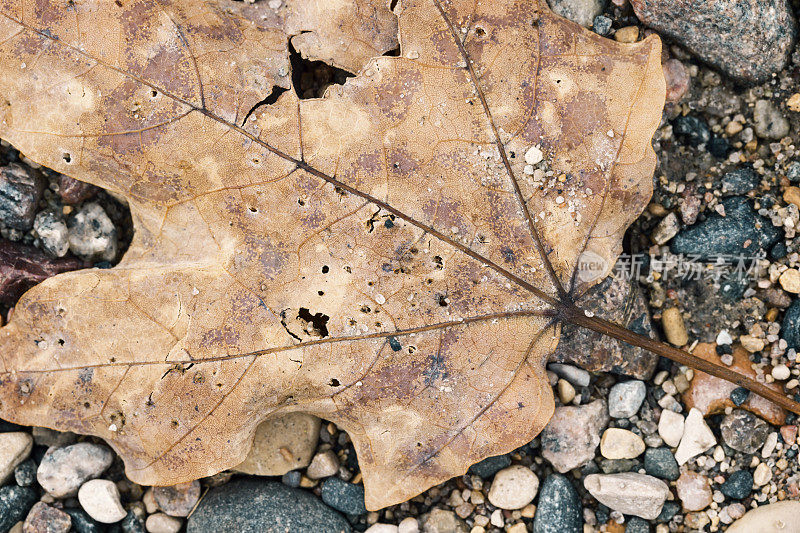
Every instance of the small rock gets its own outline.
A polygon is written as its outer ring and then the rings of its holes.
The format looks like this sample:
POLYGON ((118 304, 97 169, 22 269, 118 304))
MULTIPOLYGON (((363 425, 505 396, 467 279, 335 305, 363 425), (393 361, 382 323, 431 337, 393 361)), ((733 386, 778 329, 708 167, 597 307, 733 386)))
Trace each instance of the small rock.
POLYGON ((760 177, 752 167, 746 166, 727 172, 721 179, 722 190, 723 194, 744 195, 757 188, 760 181, 760 177))
POLYGON ((557 14, 581 25, 587 27, 591 27, 595 18, 601 14, 605 6, 605 0, 548 0, 551 9, 557 14))
POLYGON ((322 483, 321 492, 321 498, 326 504, 335 509, 342 512, 353 515, 358 515, 366 513, 364 497, 364 486, 346 482, 337 477, 329 477, 322 483))
POLYGON ((63 257, 69 251, 68 230, 66 223, 60 214, 52 210, 46 210, 37 214, 34 220, 33 227, 41 242, 43 249, 52 256, 57 257, 63 257))
POLYGON ((678 446, 683 435, 684 431, 684 420, 683 416, 670 410, 664 409, 661 414, 658 426, 658 433, 667 445, 674 447, 678 446))
POLYGON ((423 518, 423 533, 467 533, 469 530, 467 525, 458 517, 452 511, 435 508, 434 507, 427 516, 423 518))
POLYGON ((566 380, 572 384, 579 387, 585 387, 589 385, 590 381, 590 376, 588 372, 582 369, 569 365, 557 363, 548 364, 548 369, 555 373, 558 376, 566 380))
POLYGON ((86 203, 68 219, 67 225, 69 232, 69 247, 73 254, 87 261, 93 262, 98 261, 113 261, 116 257, 118 249, 117 231, 115 226, 101 206, 96 203, 86 203))
POLYGON ((797 523, 797 518, 800 514, 800 501, 782 501, 761 506, 751 510, 738 520, 729 526, 725 533, 789 533, 795 530, 797 523))
MULTIPOLYGON (((149 516, 144 524, 149 533, 178 533, 182 526, 182 520, 168 515, 164 513, 156 513, 149 516)), ((228 531, 238 531, 234 529, 228 531)))
POLYGON ((750 395, 750 391, 743 387, 738 387, 730 392, 729 397, 735 406, 738 407, 748 400, 750 395))
POLYGON ((651 238, 655 244, 662 245, 670 241, 680 230, 680 224, 677 215, 673 212, 671 212, 661 220, 652 233, 651 238))
POLYGON ((306 471, 306 475, 311 479, 320 479, 334 475, 338 472, 340 464, 337 456, 333 450, 328 450, 317 454, 313 458, 306 471))
POLYGON ((683 115, 676 118, 673 123, 673 131, 675 136, 685 144, 696 147, 708 143, 711 138, 711 132, 706 121, 701 117, 693 115, 683 115))
POLYGON ((783 198, 788 204, 792 204, 800 208, 800 187, 791 186, 786 188, 783 194, 783 198))
POLYGON ((600 433, 608 423, 608 418, 605 401, 596 400, 588 404, 581 406, 557 407, 551 419, 540 435, 542 457, 551 463, 555 470, 562 473, 586 465, 594 458, 596 449, 600 442, 600 433))
MULTIPOLYGON (((63 511, 68 514, 72 521, 72 529, 77 533, 102 533, 104 530, 102 526, 81 509, 72 508, 68 508, 63 511)), ((142 527, 142 531, 136 533, 144 533, 142 527)))
POLYGON ((697 255, 699 259, 708 259, 713 256, 726 255, 755 254, 760 250, 766 250, 780 239, 781 231, 774 227, 769 220, 763 218, 754 211, 747 198, 736 196, 727 198, 722 201, 726 216, 714 215, 697 224, 683 230, 673 238, 670 245, 673 254, 697 255))
POLYGON ((201 489, 200 484, 196 479, 194 481, 183 483, 177 485, 164 487, 153 487, 153 496, 160 510, 171 516, 178 517, 187 517, 191 511, 199 500, 201 489))
POLYGON ((760 463, 756 468, 753 475, 754 484, 759 487, 766 485, 772 478, 772 471, 766 463, 760 463))
POLYGON ((662 66, 666 84, 666 101, 674 103, 679 102, 689 89, 691 79, 683 63, 676 59, 668 59, 662 66))
POLYGON ((36 473, 37 465, 32 459, 28 459, 19 464, 14 470, 14 477, 17 485, 24 487, 33 486, 36 481, 36 473))
POLYGON ((30 434, 25 432, 9 432, 5 433, 0 433, 0 485, 5 484, 11 477, 14 473, 15 468, 29 457, 33 444, 33 440, 30 434))
POLYGON ((41 427, 33 427, 31 431, 35 444, 40 446, 61 448, 73 444, 77 441, 77 435, 71 432, 63 432, 41 427))
POLYGON ((724 442, 733 449, 745 453, 752 454, 762 447, 770 431, 769 425, 753 414, 741 409, 737 409, 725 416, 720 425, 720 431, 724 442))
POLYGON ((672 344, 679 347, 684 346, 688 341, 688 336, 683 317, 679 309, 672 307, 662 311, 662 324, 667 340, 672 344))
POLYGON ((781 70, 787 64, 794 40, 796 25, 788 2, 784 0, 765 2, 758 0, 631 0, 636 15, 642 22, 687 48, 702 60, 719 69, 727 75, 745 83, 759 83, 769 80, 772 74, 781 70))
POLYGON ((737 500, 741 500, 746 498, 751 494, 754 481, 753 476, 748 470, 739 470, 729 475, 728 479, 720 486, 720 491, 729 498, 737 500))
POLYGON ((712 447, 717 443, 713 433, 704 420, 701 412, 693 407, 689 413, 685 420, 684 432, 675 454, 675 458, 679 465, 684 465, 687 461, 712 447))
POLYGON ((800 298, 796 298, 787 309, 782 323, 781 332, 781 336, 787 343, 788 347, 796 350, 800 348, 800 298))
POLYGON ((0 487, 0 531, 8 531, 18 522, 24 519, 33 505, 38 501, 38 493, 33 489, 28 487, 10 486, 0 487))
POLYGON ((711 504, 713 495, 708 478, 705 476, 696 472, 687 471, 681 474, 676 483, 677 494, 682 503, 684 511, 699 511, 704 509, 711 504))
POLYGON ((60 273, 83 268, 86 264, 75 258, 69 258, 53 259, 35 247, 0 239, 0 303, 9 306, 14 306, 21 295, 30 288, 50 277, 60 273))
POLYGON ((472 465, 469 469, 469 473, 485 479, 489 479, 502 469, 508 467, 511 463, 510 458, 506 455, 496 456, 488 457, 478 463, 472 465))
POLYGON ((539 484, 538 477, 529 468, 519 465, 514 465, 498 472, 495 476, 488 495, 489 501, 498 508, 509 510, 521 509, 532 502, 538 490, 539 484))
POLYGON ((37 206, 40 200, 46 184, 44 178, 39 172, 15 163, 0 167, 0 223, 8 227, 23 231, 29 230, 32 226, 37 206))
POLYGON ((644 382, 637 380, 629 381, 618 383, 611 388, 608 398, 608 407, 609 415, 614 418, 629 418, 633 416, 637 413, 643 402, 646 394, 646 387, 644 382))
POLYGON ((643 453, 645 449, 645 445, 641 437, 628 430, 617 428, 609 428, 603 434, 600 444, 600 448, 602 456, 609 459, 631 459, 637 457, 643 453))
POLYGON ((22 528, 23 533, 68 533, 72 525, 72 521, 71 516, 61 510, 41 502, 37 502, 31 509, 26 518, 22 528))
POLYGON ((680 504, 674 501, 666 501, 663 506, 660 515, 655 519, 659 522, 664 523, 671 521, 673 517, 677 515, 680 512, 681 508, 680 504))
POLYGON ((187 533, 218 533, 222 531, 236 532, 241 531, 257 531, 261 533, 277 533, 311 531, 315 533, 351 533, 351 527, 343 516, 326 505, 311 493, 300 489, 289 488, 278 482, 255 479, 237 479, 224 485, 210 489, 187 522, 187 533))
POLYGON ((61 174, 58 179, 58 193, 64 203, 70 205, 79 203, 88 199, 95 195, 99 189, 95 186, 84 182, 79 181, 65 175, 61 174))
POLYGON ((575 398, 576 394, 575 388, 567 381, 563 379, 559 379, 557 385, 557 392, 560 400, 562 404, 566 405, 570 403, 575 398))
POLYGON ((680 471, 679 466, 672 453, 668 448, 663 447, 659 448, 648 448, 645 453, 644 462, 645 471, 648 475, 672 481, 679 479, 680 471))
POLYGON ((611 31, 613 22, 610 18, 603 15, 599 15, 593 19, 593 30, 598 34, 603 36, 608 35, 611 31))
POLYGON ((307 467, 317 446, 320 426, 320 419, 314 416, 303 413, 290 413, 282 416, 270 418, 264 421, 257 427, 253 442, 253 446, 244 462, 237 466, 235 470, 252 475, 275 476, 282 475, 290 471, 307 467))
POLYGON ((757 136, 768 139, 779 140, 789 134, 790 128, 789 122, 783 115, 781 111, 777 108, 769 100, 757 100, 754 109, 754 126, 757 136))
POLYGON ((581 499, 573 486, 567 478, 560 474, 550 474, 543 482, 540 492, 533 522, 533 533, 583 533, 583 523, 581 499))
POLYGON ((603 474, 591 474, 585 478, 584 485, 591 495, 601 503, 621 513, 633 515, 650 520, 654 519, 658 516, 669 493, 668 487, 666 483, 654 477, 642 474, 629 472, 625 473, 607 475, 603 474))
POLYGON ((135 510, 142 514, 140 509, 134 506, 127 514, 119 524, 119 526, 123 533, 146 533, 146 525, 144 516, 140 517, 135 510))
POLYGON ((615 32, 614 37, 616 41, 623 43, 633 43, 637 41, 639 36, 639 28, 634 25, 620 28, 615 32))
POLYGON ((407 517, 400 522, 398 526, 398 533, 419 533, 419 523, 417 519, 413 517, 407 517))
POLYGON ((52 449, 44 456, 37 470, 37 479, 40 485, 53 497, 60 498, 76 495, 79 487, 86 481, 100 476, 111 464, 113 460, 113 454, 110 449, 105 446, 83 442, 62 448, 52 449))
POLYGON ((608 474, 627 472, 637 470, 643 466, 641 462, 635 459, 607 459, 603 458, 599 463, 600 469, 603 473, 608 474))
POLYGON ((80 488, 78 492, 78 499, 83 509, 95 520, 102 523, 114 523, 123 519, 127 515, 126 511, 122 508, 119 491, 115 483, 111 481, 103 479, 93 479, 84 483, 80 488))
POLYGON ((792 446, 796 441, 798 433, 798 425, 794 424, 787 425, 781 426, 780 430, 781 436, 784 441, 788 446, 792 446))
POLYGON ((774 379, 780 381, 789 379, 791 377, 791 373, 788 367, 783 364, 778 364, 771 370, 771 374, 774 379))
POLYGON ((399 527, 396 525, 376 523, 369 527, 364 533, 399 533, 399 527))
POLYGON ((764 349, 765 345, 765 340, 760 338, 755 337, 750 335, 741 335, 739 340, 743 348, 752 353, 758 352, 764 349))

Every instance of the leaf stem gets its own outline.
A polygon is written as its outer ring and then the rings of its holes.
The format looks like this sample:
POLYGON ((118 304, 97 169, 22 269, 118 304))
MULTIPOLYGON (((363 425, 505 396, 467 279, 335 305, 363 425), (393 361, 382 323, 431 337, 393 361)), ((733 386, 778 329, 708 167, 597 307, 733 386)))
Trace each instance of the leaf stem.
POLYGON ((634 332, 602 318, 588 315, 582 309, 568 304, 561 309, 563 320, 608 336, 667 358, 675 362, 704 372, 742 387, 800 416, 800 403, 796 402, 777 391, 765 385, 725 367, 711 362, 685 351, 634 332))

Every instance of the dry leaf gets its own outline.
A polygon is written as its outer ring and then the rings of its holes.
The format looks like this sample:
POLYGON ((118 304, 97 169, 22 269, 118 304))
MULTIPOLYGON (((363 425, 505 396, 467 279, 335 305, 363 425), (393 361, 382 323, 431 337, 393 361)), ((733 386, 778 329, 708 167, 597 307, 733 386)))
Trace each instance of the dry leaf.
MULTIPOLYGON (((59 274, 24 294, 9 325, 0 330, 0 416, 9 420, 101 436, 123 457, 129 478, 141 484, 167 485, 213 474, 244 460, 258 422, 273 414, 302 410, 333 421, 350 433, 358 454, 370 510, 400 502, 467 469, 470 464, 528 443, 549 421, 554 403, 543 365, 557 343, 562 306, 605 275, 619 252, 622 233, 649 200, 655 159, 649 140, 659 122, 665 92, 657 36, 629 46, 603 39, 550 13, 541 1, 403 0, 398 4, 400 57, 374 57, 343 86, 332 86, 323 99, 298 100, 292 90, 250 112, 276 87, 289 88, 288 36, 280 27, 312 2, 290 2, 297 13, 261 17, 246 7, 191 0, 0 1, 0 135, 35 161, 128 198, 136 230, 132 245, 117 268, 59 274), (575 275, 580 256, 599 269, 589 278, 575 275)), ((334 42, 315 54, 351 68, 365 53, 338 50, 334 42)), ((373 9, 377 2, 341 2, 345 12, 373 9)))

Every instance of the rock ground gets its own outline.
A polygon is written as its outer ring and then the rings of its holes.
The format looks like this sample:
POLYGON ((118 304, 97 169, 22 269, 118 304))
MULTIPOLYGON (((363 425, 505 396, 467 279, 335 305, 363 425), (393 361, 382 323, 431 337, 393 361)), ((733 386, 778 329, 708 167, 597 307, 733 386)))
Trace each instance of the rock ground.
MULTIPOLYGON (((557 416, 541 436, 507 455, 485 459, 465 474, 394 507, 366 513, 358 462, 348 436, 333 424, 316 420, 270 422, 281 431, 280 439, 261 438, 246 466, 183 486, 152 490, 126 480, 119 459, 93 439, 0 423, 0 442, 9 442, 0 455, 0 531, 42 531, 46 521, 53 531, 193 532, 242 530, 310 532, 474 533, 571 532, 775 531, 793 524, 800 512, 797 417, 765 403, 741 389, 619 343, 567 328, 549 371, 557 398, 557 416), (584 424, 569 426, 583 414, 589 415, 584 424), (116 520, 109 527, 94 520, 116 520)), ((626 0, 553 0, 562 12, 599 33, 626 43, 660 27, 665 39, 664 66, 668 84, 668 104, 653 143, 659 157, 651 205, 628 232, 617 274, 584 296, 580 305, 636 330, 694 350, 699 356, 741 371, 800 399, 800 234, 800 150, 800 53, 790 47, 799 2, 742 0, 754 9, 745 15, 731 10, 732 0, 633 0, 644 25, 626 0), (680 25, 667 28, 665 15, 677 19, 690 8, 680 25)), ((105 192, 34 165, 6 144, 0 144, 0 312, 5 318, 22 291, 54 273, 93 264, 104 267, 120 259, 131 237, 130 216, 123 205, 105 192)), ((345 76, 316 63, 313 79, 341 82, 345 76)), ((320 96, 321 87, 300 87, 303 95, 320 96)))

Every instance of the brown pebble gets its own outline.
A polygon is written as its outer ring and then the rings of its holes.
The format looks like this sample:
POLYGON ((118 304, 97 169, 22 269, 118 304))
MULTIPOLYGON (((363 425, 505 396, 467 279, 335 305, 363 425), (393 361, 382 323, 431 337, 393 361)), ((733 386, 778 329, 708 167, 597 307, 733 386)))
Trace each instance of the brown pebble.
POLYGON ((683 318, 679 309, 675 308, 668 308, 662 312, 662 324, 668 341, 672 344, 679 347, 688 343, 688 337, 683 318))

